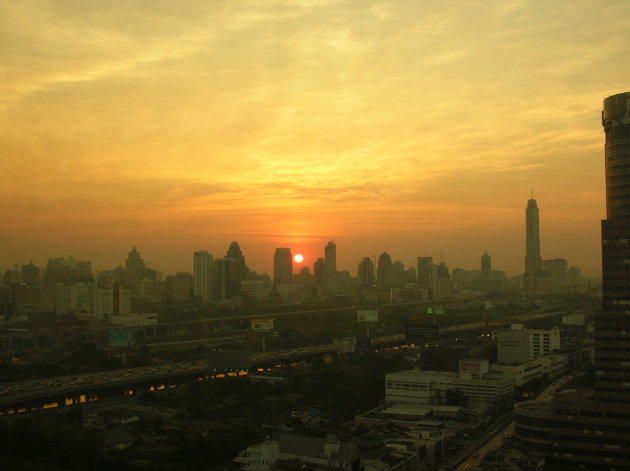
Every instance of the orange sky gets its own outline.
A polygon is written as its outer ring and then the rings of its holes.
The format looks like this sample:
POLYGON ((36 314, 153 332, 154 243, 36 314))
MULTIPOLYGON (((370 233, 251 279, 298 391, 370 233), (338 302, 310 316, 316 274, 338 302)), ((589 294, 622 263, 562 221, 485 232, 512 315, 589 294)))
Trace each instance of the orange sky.
POLYGON ((203 248, 223 257, 232 239, 240 242, 249 265, 258 271, 271 270, 274 247, 287 246, 306 254, 309 265, 332 237, 338 242, 338 268, 354 270, 359 259, 386 251, 409 266, 417 256, 443 256, 449 267, 477 268, 484 249, 493 255, 493 268, 520 274, 524 258, 524 209, 532 186, 541 209, 542 258, 563 257, 592 276, 600 272, 599 221, 604 215, 603 137, 600 115, 603 97, 630 90, 630 1, 486 0, 482 2, 395 0, 140 1, 21 0, 0 3, 0 150, 3 178, 0 190, 0 268, 60 256, 90 259, 98 270, 118 265, 134 243, 151 265, 167 272, 192 269, 192 252, 203 248))

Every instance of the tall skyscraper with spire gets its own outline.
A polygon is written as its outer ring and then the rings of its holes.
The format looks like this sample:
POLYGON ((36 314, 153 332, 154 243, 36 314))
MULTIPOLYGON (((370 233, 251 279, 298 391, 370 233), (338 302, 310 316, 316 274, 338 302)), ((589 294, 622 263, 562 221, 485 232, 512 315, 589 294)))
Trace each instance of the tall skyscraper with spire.
POLYGON ((526 240, 525 273, 527 275, 534 276, 540 272, 541 261, 540 248, 539 219, 539 211, 536 200, 533 197, 533 191, 532 193, 532 198, 528 200, 526 211, 526 240))

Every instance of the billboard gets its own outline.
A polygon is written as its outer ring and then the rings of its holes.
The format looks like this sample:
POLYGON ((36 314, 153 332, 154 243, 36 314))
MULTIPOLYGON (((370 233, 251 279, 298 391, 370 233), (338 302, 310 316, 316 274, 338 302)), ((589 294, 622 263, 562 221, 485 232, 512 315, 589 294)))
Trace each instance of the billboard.
POLYGON ((360 310, 358 311, 357 312, 357 321, 360 322, 370 322, 374 323, 378 322, 378 311, 360 310))
POLYGON ((255 331, 264 332, 269 332, 273 331, 274 327, 274 323, 272 318, 265 319, 251 319, 251 329, 255 331))
POLYGON ((409 340, 425 340, 434 339, 438 337, 439 333, 439 329, 437 325, 431 324, 407 324, 405 330, 405 337, 409 340))
POLYGON ((489 364, 488 360, 481 360, 463 359, 459 361, 459 369, 460 373, 464 373, 483 374, 488 373, 489 368, 489 364))
POLYGON ((108 334, 109 346, 112 347, 126 347, 132 345, 132 341, 130 332, 126 331, 116 330, 110 330, 108 334))
POLYGON ((441 305, 427 305, 426 308, 426 314, 431 315, 444 315, 444 307, 441 305))

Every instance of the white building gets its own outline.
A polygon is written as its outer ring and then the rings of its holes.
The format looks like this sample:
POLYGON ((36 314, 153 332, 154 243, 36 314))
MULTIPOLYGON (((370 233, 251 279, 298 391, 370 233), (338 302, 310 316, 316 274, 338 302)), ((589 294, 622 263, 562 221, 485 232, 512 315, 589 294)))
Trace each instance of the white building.
POLYGON ((111 287, 94 289, 94 314, 97 319, 106 319, 115 314, 127 314, 131 313, 131 290, 122 287, 115 282, 111 287))
POLYGON ((211 302, 213 298, 213 285, 212 281, 213 259, 213 255, 208 253, 208 251, 203 250, 194 253, 194 259, 193 282, 194 287, 193 291, 195 296, 199 296, 204 304, 211 302))
POLYGON ((552 354, 551 352, 560 348, 560 330, 556 327, 547 330, 541 329, 527 329, 521 324, 513 324, 509 329, 494 331, 492 333, 493 337, 497 340, 498 363, 519 363, 546 355, 552 354), (525 357, 525 344, 527 347, 527 357, 525 357))
POLYGON ((560 348, 560 330, 556 327, 548 330, 534 329, 527 329, 529 345, 530 358, 536 358, 545 355, 549 355, 551 352, 560 348))
MULTIPOLYGON (((485 410, 495 404, 511 404, 513 399, 515 380, 511 378, 494 377, 482 372, 484 367, 481 363, 480 370, 474 374, 465 372, 463 378, 458 373, 416 370, 404 370, 386 375, 385 388, 385 401, 389 404, 403 403, 418 404, 445 404, 451 391, 456 391, 466 398, 466 407, 485 410)), ((485 366, 487 369, 487 360, 485 366)))
POLYGON ((551 355, 539 357, 519 364, 493 364, 490 368, 490 373, 494 376, 513 378, 517 387, 525 384, 537 378, 544 378, 553 379, 562 376, 566 370, 568 361, 566 356, 562 355, 551 355))

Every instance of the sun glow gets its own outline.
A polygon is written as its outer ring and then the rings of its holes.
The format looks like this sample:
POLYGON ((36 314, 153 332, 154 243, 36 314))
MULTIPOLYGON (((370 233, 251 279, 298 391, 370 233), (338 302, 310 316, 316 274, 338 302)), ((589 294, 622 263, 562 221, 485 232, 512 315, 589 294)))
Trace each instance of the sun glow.
POLYGON ((296 254, 294 257, 294 261, 297 263, 301 263, 303 260, 303 256, 300 254, 296 254))

